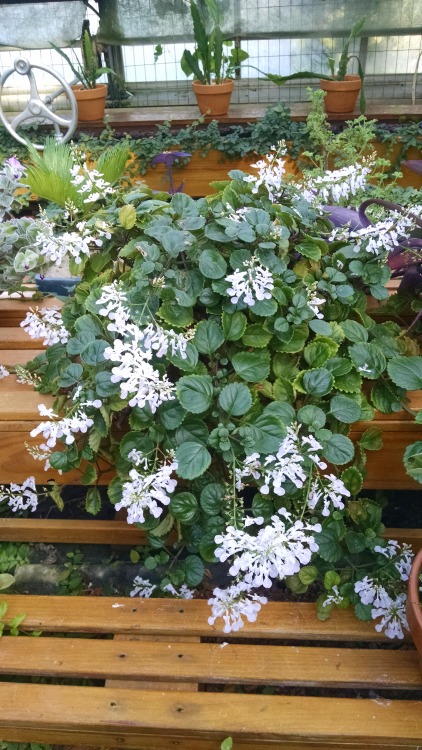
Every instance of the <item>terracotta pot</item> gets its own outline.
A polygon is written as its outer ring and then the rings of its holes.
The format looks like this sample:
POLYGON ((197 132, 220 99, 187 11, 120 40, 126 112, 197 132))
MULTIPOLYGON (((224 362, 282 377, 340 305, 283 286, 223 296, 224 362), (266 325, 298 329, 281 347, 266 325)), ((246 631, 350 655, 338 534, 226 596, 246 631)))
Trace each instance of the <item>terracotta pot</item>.
POLYGON ((192 81, 192 89, 196 97, 199 110, 203 114, 207 114, 213 116, 219 116, 226 115, 228 111, 231 97, 234 87, 234 81, 228 80, 221 84, 204 85, 197 81, 192 81))
POLYGON ((105 102, 107 94, 107 84, 97 84, 95 89, 85 89, 78 85, 72 86, 78 106, 78 120, 82 122, 103 120, 105 109, 105 102))
POLYGON ((336 80, 320 80, 320 86, 326 93, 324 100, 325 109, 327 113, 336 114, 349 114, 353 112, 362 83, 359 75, 347 75, 344 80, 340 81, 336 80))
POLYGON ((422 608, 419 589, 420 585, 420 576, 422 569, 422 547, 413 562, 409 578, 408 587, 408 597, 406 611, 409 628, 412 638, 418 651, 421 668, 422 668, 422 608))

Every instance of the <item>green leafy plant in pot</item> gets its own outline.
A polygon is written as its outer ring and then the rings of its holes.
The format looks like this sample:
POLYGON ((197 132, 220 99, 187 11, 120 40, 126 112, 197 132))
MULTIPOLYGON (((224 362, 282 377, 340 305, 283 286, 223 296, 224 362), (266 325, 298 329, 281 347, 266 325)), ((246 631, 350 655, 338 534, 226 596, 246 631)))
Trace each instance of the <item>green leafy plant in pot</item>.
POLYGON ((181 65, 183 72, 188 76, 193 74, 195 79, 192 83, 192 88, 197 100, 198 106, 202 114, 219 116, 227 114, 234 86, 234 82, 231 77, 239 66, 248 56, 246 52, 232 46, 228 55, 224 53, 224 46, 229 48, 233 43, 224 39, 220 26, 218 9, 215 0, 206 0, 203 9, 194 0, 190 0, 190 6, 196 47, 193 53, 189 50, 185 49, 182 56, 181 65))
POLYGON ((78 117, 81 122, 103 120, 107 93, 107 84, 97 82, 104 73, 115 74, 111 68, 98 66, 98 56, 95 41, 87 28, 83 28, 80 44, 81 48, 82 62, 75 64, 65 52, 51 42, 51 45, 67 62, 79 83, 72 85, 73 92, 78 103, 78 117))
POLYGON ((285 76, 274 74, 265 74, 268 79, 280 86, 289 80, 304 78, 319 79, 322 90, 326 92, 324 105, 327 113, 338 114, 348 114, 353 112, 359 93, 360 97, 359 105, 361 114, 365 112, 366 104, 364 90, 364 72, 359 58, 353 54, 349 54, 349 49, 352 42, 361 35, 366 20, 365 16, 357 21, 352 28, 341 53, 338 67, 336 72, 334 58, 329 58, 330 75, 308 71, 301 71, 285 76), (346 74, 349 64, 354 58, 358 62, 358 75, 346 74))

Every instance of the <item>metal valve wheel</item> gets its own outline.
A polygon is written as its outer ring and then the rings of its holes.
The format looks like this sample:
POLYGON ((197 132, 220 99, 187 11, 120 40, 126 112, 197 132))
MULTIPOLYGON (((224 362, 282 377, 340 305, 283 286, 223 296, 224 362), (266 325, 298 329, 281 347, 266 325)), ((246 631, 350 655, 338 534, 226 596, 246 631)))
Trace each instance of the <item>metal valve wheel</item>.
MULTIPOLYGON (((78 112, 76 99, 70 85, 57 73, 44 66, 32 64, 24 58, 17 58, 14 63, 14 67, 7 70, 0 76, 0 119, 6 129, 12 137, 25 146, 26 140, 15 131, 24 122, 30 120, 48 121, 52 123, 57 141, 64 143, 70 140, 75 131, 78 120, 78 112), (1 99, 5 82, 15 72, 28 77, 30 85, 30 97, 23 111, 16 115, 12 121, 7 120, 4 113, 1 99), (47 96, 42 99, 38 91, 36 80, 33 71, 36 69, 49 73, 60 83, 60 88, 52 94, 47 96), (55 113, 53 108, 54 100, 62 93, 66 94, 71 106, 71 115, 69 119, 60 116, 55 113), (63 134, 60 128, 67 128, 63 134)), ((33 144, 37 150, 43 150, 43 145, 33 144)))

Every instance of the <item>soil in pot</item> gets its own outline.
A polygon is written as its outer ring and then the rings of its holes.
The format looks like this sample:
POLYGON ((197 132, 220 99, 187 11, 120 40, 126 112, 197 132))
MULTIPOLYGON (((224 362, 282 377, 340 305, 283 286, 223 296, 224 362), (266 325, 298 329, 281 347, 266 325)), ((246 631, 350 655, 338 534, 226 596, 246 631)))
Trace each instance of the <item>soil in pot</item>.
POLYGON ((325 109, 327 113, 336 114, 348 114, 352 113, 355 107, 358 95, 361 88, 361 78, 357 75, 347 75, 344 80, 340 81, 336 80, 320 80, 321 89, 327 93, 324 100, 325 109))
POLYGON ((103 120, 105 109, 105 104, 107 93, 107 84, 97 84, 95 89, 86 89, 78 85, 72 87, 78 106, 78 120, 82 122, 103 120))
POLYGON ((202 84, 198 81, 192 81, 192 89, 196 97, 199 110, 203 114, 207 114, 211 116, 222 116, 227 114, 229 108, 231 96, 234 89, 234 80, 228 80, 221 84, 202 84))

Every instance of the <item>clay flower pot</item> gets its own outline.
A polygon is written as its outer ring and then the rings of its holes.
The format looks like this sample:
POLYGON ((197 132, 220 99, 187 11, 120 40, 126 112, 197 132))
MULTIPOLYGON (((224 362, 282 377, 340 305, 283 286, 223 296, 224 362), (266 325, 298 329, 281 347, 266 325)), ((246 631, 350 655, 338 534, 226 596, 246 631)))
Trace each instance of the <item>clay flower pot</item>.
POLYGON ((422 668, 422 608, 420 596, 420 577, 422 569, 422 547, 413 562, 409 578, 408 587, 408 597, 406 611, 409 628, 412 638, 418 651, 421 668, 422 668))
POLYGON ((222 116, 227 114, 229 108, 231 96, 234 88, 234 80, 227 80, 223 83, 219 84, 202 84, 198 81, 192 81, 192 89, 196 97, 199 110, 203 114, 207 114, 211 116, 222 116))
POLYGON ((324 103, 325 109, 327 113, 336 114, 349 114, 353 112, 362 83, 359 75, 346 75, 344 80, 327 80, 321 79, 320 82, 321 89, 326 92, 324 103))
POLYGON ((107 93, 107 84, 97 84, 95 89, 88 89, 82 88, 80 84, 72 86, 78 106, 78 120, 83 122, 103 120, 105 109, 105 104, 107 93))

